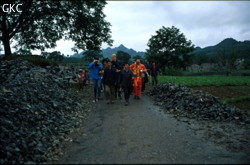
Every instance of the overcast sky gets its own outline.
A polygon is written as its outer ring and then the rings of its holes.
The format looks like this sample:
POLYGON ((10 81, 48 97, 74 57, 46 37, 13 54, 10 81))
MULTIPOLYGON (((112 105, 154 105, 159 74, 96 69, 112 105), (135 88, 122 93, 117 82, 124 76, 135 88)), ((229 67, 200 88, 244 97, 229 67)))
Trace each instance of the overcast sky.
MULTIPOLYGON (((180 29, 183 34, 197 46, 204 47, 214 45, 226 38, 232 37, 233 38, 241 41, 246 40, 250 40, 250 2, 246 1, 240 1, 236 2, 232 1, 181 1, 107 1, 104 11, 106 15, 106 20, 111 23, 112 38, 114 39, 113 47, 116 47, 123 43, 127 48, 132 48, 138 51, 144 51, 147 47, 147 43, 151 35, 155 35, 155 32, 163 26, 168 27, 174 26, 180 29)), ((64 41, 58 41, 56 50, 60 51, 65 54, 73 54, 70 47, 73 47, 73 43, 64 41)), ((103 48, 107 48, 107 44, 103 44, 103 48)))

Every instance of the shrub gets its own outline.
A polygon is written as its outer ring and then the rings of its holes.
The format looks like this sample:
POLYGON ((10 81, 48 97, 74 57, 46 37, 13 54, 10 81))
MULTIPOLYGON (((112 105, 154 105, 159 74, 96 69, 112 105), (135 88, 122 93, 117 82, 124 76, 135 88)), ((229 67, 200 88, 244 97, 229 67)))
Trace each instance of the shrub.
POLYGON ((243 64, 243 68, 246 69, 250 69, 250 59, 245 59, 245 60, 243 64))
POLYGON ((183 76, 183 71, 182 70, 178 68, 170 67, 169 68, 165 67, 162 72, 163 75, 174 76, 183 76))

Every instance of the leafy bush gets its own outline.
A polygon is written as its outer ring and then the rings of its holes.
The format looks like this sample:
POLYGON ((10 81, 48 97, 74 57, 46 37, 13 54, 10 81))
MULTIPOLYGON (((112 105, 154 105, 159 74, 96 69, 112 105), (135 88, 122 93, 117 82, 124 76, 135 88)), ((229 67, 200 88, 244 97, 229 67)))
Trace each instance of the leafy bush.
POLYGON ((250 59, 245 59, 245 60, 243 64, 243 68, 246 69, 250 69, 250 59))
POLYGON ((162 72, 163 75, 174 76, 182 76, 183 75, 183 71, 180 69, 172 67, 166 68, 168 67, 165 67, 162 72))

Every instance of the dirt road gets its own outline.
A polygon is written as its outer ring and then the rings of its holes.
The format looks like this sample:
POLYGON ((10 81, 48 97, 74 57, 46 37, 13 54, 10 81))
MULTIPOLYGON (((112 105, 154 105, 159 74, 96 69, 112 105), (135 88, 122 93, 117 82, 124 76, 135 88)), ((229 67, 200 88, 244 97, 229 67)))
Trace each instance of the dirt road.
POLYGON ((123 101, 118 100, 112 105, 107 105, 104 100, 98 102, 95 108, 91 112, 86 122, 75 141, 68 143, 65 149, 65 154, 58 159, 60 160, 52 163, 139 163, 249 163, 249 154, 244 151, 231 151, 204 138, 202 132, 198 132, 193 129, 194 127, 200 129, 200 127, 194 123, 178 121, 170 115, 166 114, 157 106, 153 105, 153 101, 147 96, 143 95, 140 101, 131 99, 131 105, 127 106, 123 106, 123 101))

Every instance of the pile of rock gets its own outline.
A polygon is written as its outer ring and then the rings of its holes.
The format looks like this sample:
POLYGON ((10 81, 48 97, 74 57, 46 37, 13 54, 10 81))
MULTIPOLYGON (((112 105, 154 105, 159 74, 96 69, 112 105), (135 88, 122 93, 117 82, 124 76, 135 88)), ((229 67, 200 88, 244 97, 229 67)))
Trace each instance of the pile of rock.
POLYGON ((175 116, 183 116, 200 120, 207 120, 226 121, 230 121, 235 120, 246 123, 250 123, 250 118, 248 113, 235 107, 226 104, 222 102, 217 98, 203 91, 196 91, 184 86, 177 84, 169 83, 165 83, 154 87, 149 93, 155 100, 157 105, 163 106, 169 112, 175 114, 175 116))
POLYGON ((0 149, 0 164, 7 163, 43 162, 48 160, 59 144, 66 136, 70 132, 79 125, 84 116, 86 109, 84 100, 68 90, 67 91, 69 81, 73 81, 75 74, 71 70, 61 66, 47 66, 46 68, 36 67, 24 60, 16 59, 18 60, 5 61, 0 62, 0 149))

